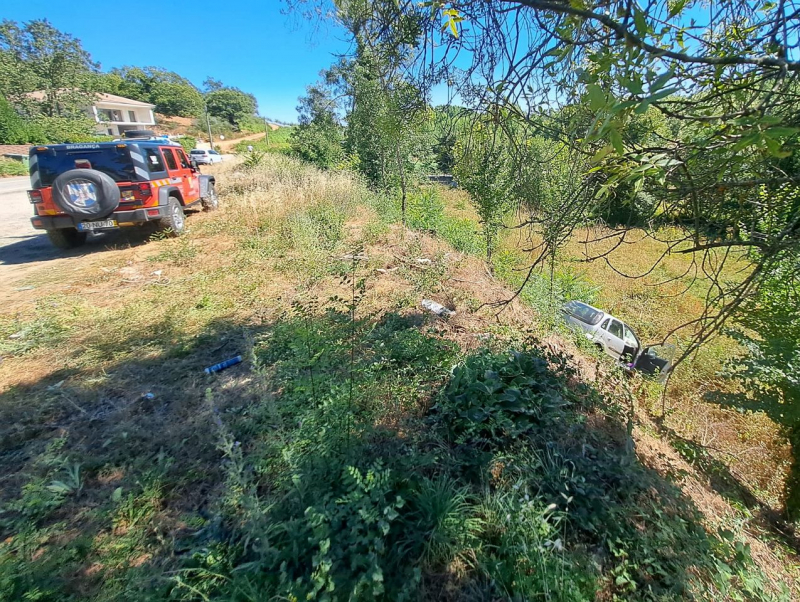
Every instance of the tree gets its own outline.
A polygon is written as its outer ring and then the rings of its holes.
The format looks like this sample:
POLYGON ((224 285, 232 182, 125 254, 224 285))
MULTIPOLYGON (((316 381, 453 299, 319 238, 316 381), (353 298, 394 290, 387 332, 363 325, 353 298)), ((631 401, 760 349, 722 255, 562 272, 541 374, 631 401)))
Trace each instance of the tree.
MULTIPOLYGON (((744 3, 709 0, 706 19, 699 23, 691 17, 695 3, 670 0, 591 0, 576 3, 559 0, 509 0, 418 3, 408 0, 345 3, 336 18, 350 31, 369 32, 363 43, 387 57, 397 73, 428 90, 440 83, 478 114, 501 107, 505 130, 521 127, 564 143, 592 163, 580 181, 587 191, 566 209, 565 221, 576 225, 601 213, 611 200, 655 188, 662 193, 650 211, 684 226, 663 242, 667 252, 689 253, 712 286, 702 315, 683 326, 692 336, 678 363, 720 330, 764 282, 765 266, 787 252, 793 257, 800 255, 800 215, 787 211, 790 205, 768 207, 773 219, 765 221, 766 230, 753 231, 749 226, 759 202, 757 187, 800 183, 800 173, 783 171, 779 162, 795 154, 800 144, 798 111, 800 66, 795 41, 800 33, 800 18, 785 3, 766 0, 744 3), (626 127, 652 107, 672 123, 665 137, 625 138, 626 127), (752 265, 746 278, 728 279, 723 276, 729 262, 747 255, 752 265)), ((620 224, 609 250, 625 243, 634 224, 620 224)), ((530 269, 553 252, 548 243, 540 248, 530 269)), ((607 253, 590 259, 607 260, 607 253)))
POLYGON ((190 81, 174 72, 156 67, 138 67, 127 66, 115 69, 95 80, 99 91, 115 94, 128 98, 154 104, 156 111, 168 116, 197 117, 203 114, 204 103, 202 94, 190 81))
POLYGON ((509 142, 503 131, 493 126, 492 119, 486 118, 474 123, 471 136, 461 139, 456 143, 455 152, 456 159, 454 173, 460 186, 469 193, 471 202, 479 217, 485 241, 487 261, 491 262, 493 252, 496 246, 499 231, 503 224, 503 217, 514 205, 515 172, 513 168, 512 156, 509 152, 509 142))
POLYGON ((741 317, 736 320, 736 328, 730 329, 729 334, 742 344, 745 353, 729 361, 726 367, 728 376, 740 381, 748 397, 743 399, 739 396, 716 397, 722 402, 758 411, 766 411, 777 424, 782 426, 792 447, 793 461, 785 486, 785 507, 790 520, 800 520, 800 283, 790 274, 793 270, 780 262, 760 290, 758 297, 749 300, 741 317))
POLYGON ((222 89, 224 86, 222 82, 210 76, 208 76, 203 83, 203 89, 205 93, 213 91, 222 89))
POLYGON ((297 109, 299 117, 299 124, 292 132, 290 138, 293 150, 299 157, 324 169, 332 167, 344 159, 343 140, 343 128, 338 119, 336 111, 338 105, 333 97, 330 88, 323 83, 308 87, 306 96, 300 98, 300 103, 297 109))
POLYGON ((210 114, 225 120, 232 125, 238 127, 243 120, 257 113, 257 101, 253 95, 242 91, 237 88, 227 87, 213 89, 205 95, 205 101, 210 114))
POLYGON ((91 102, 90 83, 92 75, 98 68, 78 39, 55 28, 46 20, 32 20, 21 25, 14 21, 4 20, 0 26, 0 91, 11 103, 20 107, 30 116, 40 115, 71 118, 80 116, 91 102), (41 92, 41 98, 34 98, 29 95, 33 91, 41 92))
POLYGON ((24 144, 39 141, 32 139, 36 137, 30 131, 29 123, 25 122, 5 98, 0 94, 0 144, 24 144))

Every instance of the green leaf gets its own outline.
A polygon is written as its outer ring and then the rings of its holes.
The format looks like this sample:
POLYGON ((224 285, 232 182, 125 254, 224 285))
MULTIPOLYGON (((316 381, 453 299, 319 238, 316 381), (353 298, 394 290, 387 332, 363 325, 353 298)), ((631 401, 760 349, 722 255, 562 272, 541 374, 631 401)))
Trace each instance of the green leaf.
POLYGON ((111 500, 114 502, 117 502, 121 500, 123 490, 122 487, 117 487, 113 492, 111 496, 111 500))
POLYGON ((606 145, 596 152, 591 159, 591 163, 595 163, 599 162, 611 152, 612 152, 613 148, 611 145, 606 145))
POLYGON ((777 126, 768 128, 765 133, 772 137, 786 137, 794 135, 800 132, 800 128, 794 127, 777 126))
POLYGON ((594 111, 598 111, 606 106, 607 99, 605 94, 600 86, 593 84, 589 84, 587 87, 586 96, 590 109, 594 111))
POLYGON ((684 8, 688 0, 672 0, 669 4, 669 19, 679 14, 684 8))
POLYGON ((643 90, 642 82, 638 79, 630 79, 623 77, 619 77, 620 82, 630 93, 635 94, 641 94, 643 90))
POLYGON ((615 129, 609 129, 609 139, 616 152, 621 155, 625 153, 624 144, 622 138, 619 132, 615 129))
POLYGON ((644 12, 637 8, 634 11, 634 22, 637 33, 639 37, 643 37, 647 35, 649 28, 645 16, 644 12))
POLYGON ((655 93, 668 83, 670 79, 674 76, 674 71, 670 70, 663 74, 658 77, 650 86, 649 93, 655 93))
POLYGON ((784 158, 790 156, 792 153, 789 151, 782 150, 782 144, 778 141, 770 137, 765 135, 763 139, 767 146, 769 153, 773 156, 777 158, 784 158))

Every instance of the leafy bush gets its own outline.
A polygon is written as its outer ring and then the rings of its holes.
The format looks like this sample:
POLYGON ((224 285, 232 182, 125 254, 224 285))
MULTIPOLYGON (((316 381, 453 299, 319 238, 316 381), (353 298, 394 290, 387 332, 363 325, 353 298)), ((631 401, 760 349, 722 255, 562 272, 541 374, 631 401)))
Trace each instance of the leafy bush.
POLYGON ((28 169, 23 162, 11 159, 8 159, 0 157, 0 177, 7 176, 24 176, 28 175, 28 169))
POLYGON ((446 428, 448 439, 460 445, 469 445, 481 450, 494 450, 511 445, 517 439, 540 429, 552 428, 554 423, 565 421, 564 408, 570 404, 559 391, 560 383, 553 377, 548 361, 544 358, 516 352, 507 357, 485 354, 475 356, 454 369, 452 378, 444 392, 444 401, 436 406, 437 417, 446 428))
POLYGON ((25 121, 16 111, 10 103, 0 94, 0 144, 26 144, 36 141, 38 134, 32 131, 30 123, 25 121))
POLYGON ((332 168, 342 161, 344 157, 343 143, 344 135, 342 128, 331 120, 319 122, 312 122, 294 127, 290 139, 292 151, 300 158, 324 169, 332 168))
POLYGON ((177 140, 186 152, 188 154, 192 149, 196 148, 197 140, 196 138, 189 136, 183 136, 177 140))

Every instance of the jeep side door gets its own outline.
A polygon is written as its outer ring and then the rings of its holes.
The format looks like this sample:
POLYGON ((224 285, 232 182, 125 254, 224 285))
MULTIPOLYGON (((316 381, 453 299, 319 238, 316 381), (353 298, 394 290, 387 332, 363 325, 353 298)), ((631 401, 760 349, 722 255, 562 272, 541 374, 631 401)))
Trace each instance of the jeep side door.
POLYGON ((186 161, 186 169, 180 161, 180 155, 176 151, 176 147, 161 147, 161 151, 164 157, 171 184, 177 187, 180 190, 185 206, 195 201, 199 198, 199 186, 196 186, 197 190, 195 191, 191 184, 193 174, 186 161))
POLYGON ((190 162, 186 156, 183 148, 177 147, 173 149, 177 156, 182 177, 185 189, 184 194, 186 204, 196 201, 200 198, 200 193, 198 172, 192 167, 190 162))

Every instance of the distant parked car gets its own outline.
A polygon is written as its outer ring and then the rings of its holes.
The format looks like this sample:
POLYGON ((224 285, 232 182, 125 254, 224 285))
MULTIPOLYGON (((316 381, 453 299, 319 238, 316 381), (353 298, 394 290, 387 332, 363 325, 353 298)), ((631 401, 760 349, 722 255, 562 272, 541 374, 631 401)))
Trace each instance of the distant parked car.
POLYGON ((671 361, 674 354, 674 345, 655 345, 643 347, 632 328, 619 319, 604 311, 579 301, 569 301, 562 309, 566 323, 583 331, 588 339, 592 341, 607 354, 619 362, 627 370, 638 370, 650 374, 659 374, 666 375, 672 368, 671 361))
POLYGON ((223 161, 223 156, 215 150, 201 149, 194 149, 190 151, 190 157, 195 160, 199 164, 211 164, 223 161))

